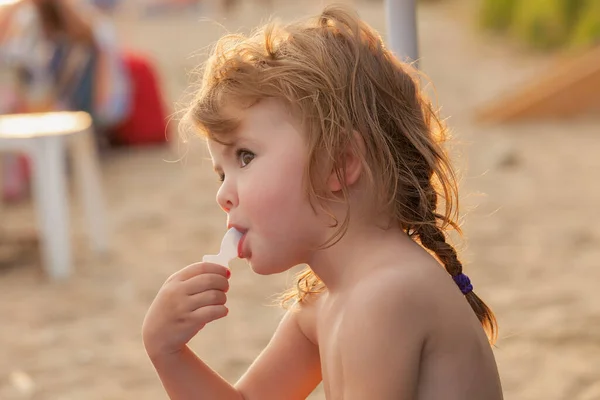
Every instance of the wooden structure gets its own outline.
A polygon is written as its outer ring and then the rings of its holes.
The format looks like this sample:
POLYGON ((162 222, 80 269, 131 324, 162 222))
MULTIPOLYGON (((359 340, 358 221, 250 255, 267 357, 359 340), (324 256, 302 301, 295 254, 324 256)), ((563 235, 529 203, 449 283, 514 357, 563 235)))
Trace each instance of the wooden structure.
POLYGON ((530 120, 549 119, 563 119, 591 115, 600 116, 600 46, 596 46, 578 57, 574 57, 562 62, 543 76, 520 89, 515 93, 510 93, 480 109, 476 116, 478 121, 488 123, 506 123, 530 120))

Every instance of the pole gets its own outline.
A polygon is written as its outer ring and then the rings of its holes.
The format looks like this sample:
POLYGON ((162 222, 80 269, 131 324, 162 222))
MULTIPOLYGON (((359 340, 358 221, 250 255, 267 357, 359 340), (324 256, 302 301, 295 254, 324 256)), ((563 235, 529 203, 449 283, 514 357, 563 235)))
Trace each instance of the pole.
POLYGON ((416 62, 419 56, 418 49, 418 41, 416 17, 416 0, 385 0, 385 6, 388 37, 388 46, 397 57, 403 61, 412 62, 416 62))

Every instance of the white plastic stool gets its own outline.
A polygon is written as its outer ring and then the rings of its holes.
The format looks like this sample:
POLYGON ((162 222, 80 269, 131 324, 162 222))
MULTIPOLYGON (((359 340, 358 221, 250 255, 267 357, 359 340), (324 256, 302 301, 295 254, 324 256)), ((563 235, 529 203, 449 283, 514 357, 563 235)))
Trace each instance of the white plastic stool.
POLYGON ((0 151, 19 151, 28 154, 32 163, 34 197, 42 235, 42 254, 45 268, 52 279, 58 280, 68 278, 72 271, 72 256, 70 239, 68 194, 66 178, 66 153, 69 148, 77 183, 87 221, 87 227, 93 250, 97 252, 105 252, 108 246, 107 230, 100 178, 99 164, 89 114, 82 112, 57 112, 55 113, 0 115, 0 151))

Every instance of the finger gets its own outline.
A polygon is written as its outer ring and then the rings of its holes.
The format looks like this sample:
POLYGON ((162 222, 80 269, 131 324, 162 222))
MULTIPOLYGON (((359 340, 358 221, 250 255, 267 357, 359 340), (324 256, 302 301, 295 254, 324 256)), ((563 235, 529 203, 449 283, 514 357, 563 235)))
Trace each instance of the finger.
POLYGON ((230 276, 230 270, 226 267, 217 264, 211 263, 201 262, 199 263, 195 263, 187 266, 181 270, 176 274, 179 280, 184 281, 192 278, 199 275, 204 274, 217 274, 227 278, 230 276))
POLYGON ((205 324, 218 319, 225 317, 228 313, 228 308, 223 305, 212 305, 196 309, 196 310, 191 313, 192 318, 205 324))
POLYGON ((227 296, 223 291, 219 290, 207 290, 209 291, 202 292, 189 297, 190 312, 203 307, 218 305, 224 305, 227 300, 227 296))
POLYGON ((226 293, 229 289, 229 283, 228 279, 220 275, 209 273, 193 277, 181 283, 184 285, 184 292, 188 295, 193 295, 207 291, 212 290, 219 290, 226 293))

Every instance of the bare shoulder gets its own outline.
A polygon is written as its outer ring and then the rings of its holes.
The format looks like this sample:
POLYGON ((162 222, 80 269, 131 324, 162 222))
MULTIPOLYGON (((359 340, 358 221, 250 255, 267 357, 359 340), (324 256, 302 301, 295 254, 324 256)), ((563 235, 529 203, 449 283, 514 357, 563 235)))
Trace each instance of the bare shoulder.
POLYGON ((374 266, 370 274, 354 285, 344 298, 344 307, 338 330, 338 343, 342 353, 346 382, 354 382, 348 386, 346 398, 415 399, 457 399, 474 398, 501 399, 501 390, 493 354, 478 320, 468 303, 447 272, 434 260, 430 261, 426 259, 415 263, 405 262, 374 266), (368 387, 354 384, 355 380, 369 382, 368 387))
POLYGON ((406 324, 410 322, 410 329, 427 336, 443 330, 452 329, 462 330, 474 329, 481 332, 480 324, 468 303, 448 273, 435 259, 428 257, 420 257, 416 260, 408 261, 390 262, 384 265, 374 266, 372 272, 354 286, 347 296, 346 307, 358 319, 364 314, 373 314, 370 318, 377 316, 384 318, 391 318, 397 329, 406 329, 406 324))
POLYGON ((397 264, 392 262, 384 265, 373 266, 368 275, 361 278, 343 295, 343 310, 340 320, 340 341, 348 340, 352 342, 369 340, 375 346, 389 347, 385 343, 392 343, 397 341, 399 337, 416 350, 420 349, 425 343, 431 331, 435 330, 435 321, 431 316, 433 311, 439 308, 439 300, 431 293, 439 293, 444 284, 442 271, 438 271, 441 267, 433 265, 410 265, 406 263, 397 264))
POLYGON ((428 313, 435 307, 433 300, 423 291, 426 286, 427 276, 414 267, 392 264, 386 265, 374 266, 367 276, 362 277, 340 298, 342 305, 336 327, 336 343, 339 348, 344 374, 344 398, 353 399, 375 398, 382 399, 417 399, 420 366, 422 354, 433 325, 428 313))
POLYGON ((391 262, 384 265, 374 266, 369 275, 360 280, 348 294, 349 304, 361 304, 365 307, 388 307, 412 309, 416 312, 422 312, 424 307, 435 307, 436 297, 442 296, 449 293, 456 294, 452 279, 435 260, 425 260, 421 262, 391 262))

